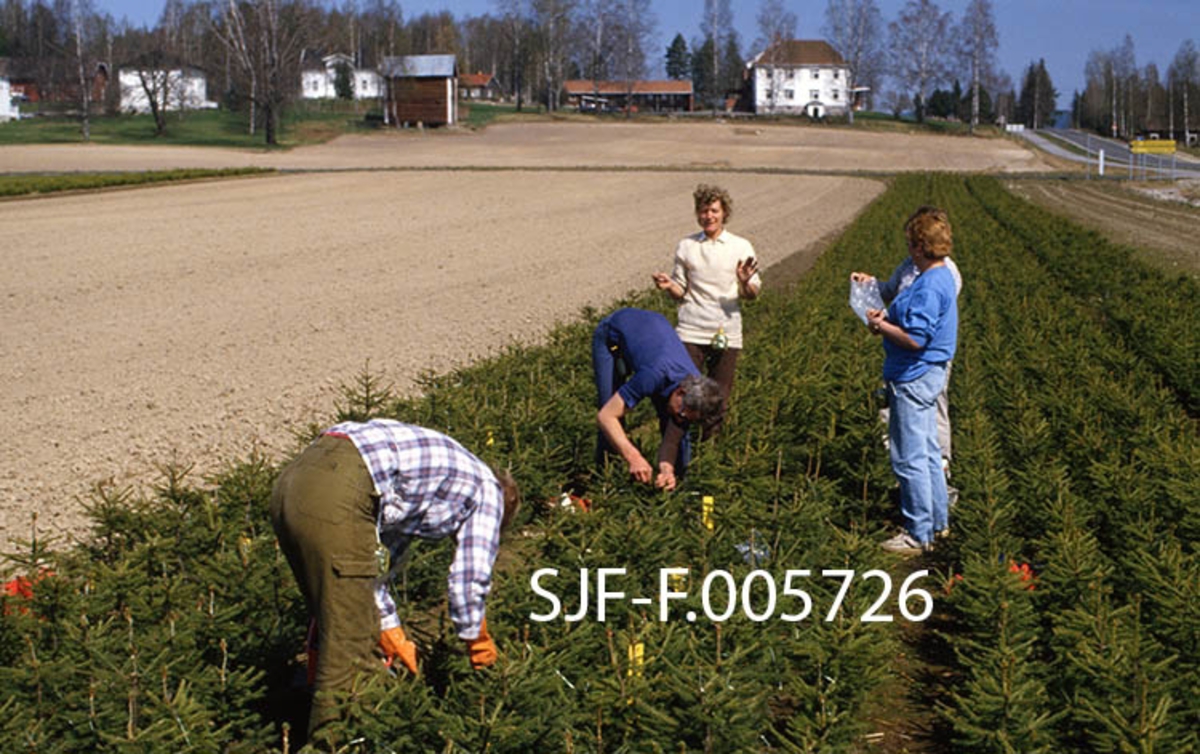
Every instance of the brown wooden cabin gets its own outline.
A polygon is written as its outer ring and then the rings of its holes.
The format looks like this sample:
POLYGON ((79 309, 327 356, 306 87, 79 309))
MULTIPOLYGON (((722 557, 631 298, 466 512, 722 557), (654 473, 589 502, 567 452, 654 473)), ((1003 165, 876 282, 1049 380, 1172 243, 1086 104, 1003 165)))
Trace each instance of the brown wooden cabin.
POLYGON ((458 77, 456 57, 449 54, 439 55, 417 55, 385 57, 380 69, 385 82, 386 122, 398 127, 413 125, 434 126, 457 124, 458 118, 458 77))

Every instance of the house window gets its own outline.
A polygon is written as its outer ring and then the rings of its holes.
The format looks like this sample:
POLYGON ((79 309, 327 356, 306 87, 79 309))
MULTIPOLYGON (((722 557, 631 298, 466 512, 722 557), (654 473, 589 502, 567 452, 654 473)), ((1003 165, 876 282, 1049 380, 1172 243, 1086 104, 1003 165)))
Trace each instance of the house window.
POLYGON ((795 70, 790 68, 787 72, 787 79, 790 81, 794 81, 795 77, 795 70))
POLYGON ((831 90, 831 96, 832 100, 837 101, 839 100, 839 91, 838 89, 835 89, 831 90))
POLYGON ((819 90, 810 90, 810 100, 820 100, 820 94, 819 90))
POLYGON ((794 100, 795 98, 793 89, 784 89, 784 96, 785 100, 794 100))
POLYGON ((812 69, 812 78, 814 79, 818 79, 819 77, 820 70, 816 68, 812 69))
POLYGON ((840 72, 838 69, 834 69, 832 73, 833 73, 833 78, 834 80, 838 80, 840 76, 840 72))

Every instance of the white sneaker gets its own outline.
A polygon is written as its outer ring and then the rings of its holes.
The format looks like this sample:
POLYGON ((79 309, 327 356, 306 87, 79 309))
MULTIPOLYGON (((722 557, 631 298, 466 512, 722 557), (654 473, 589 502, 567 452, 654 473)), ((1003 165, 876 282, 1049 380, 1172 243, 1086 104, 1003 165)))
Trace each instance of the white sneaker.
POLYGON ((955 487, 947 485, 948 509, 953 509, 959 498, 959 490, 955 487))
POLYGON ((902 532, 883 542, 881 545, 885 550, 902 554, 911 555, 932 550, 932 544, 922 544, 906 532, 902 532))

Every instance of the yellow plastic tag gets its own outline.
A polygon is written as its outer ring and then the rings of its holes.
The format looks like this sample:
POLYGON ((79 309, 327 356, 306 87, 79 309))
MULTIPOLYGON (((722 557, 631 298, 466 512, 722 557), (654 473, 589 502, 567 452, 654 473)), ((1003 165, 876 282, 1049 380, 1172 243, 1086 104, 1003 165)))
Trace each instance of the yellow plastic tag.
POLYGON ((644 657, 644 644, 641 642, 634 642, 628 647, 629 665, 627 675, 640 677, 643 675, 644 657))

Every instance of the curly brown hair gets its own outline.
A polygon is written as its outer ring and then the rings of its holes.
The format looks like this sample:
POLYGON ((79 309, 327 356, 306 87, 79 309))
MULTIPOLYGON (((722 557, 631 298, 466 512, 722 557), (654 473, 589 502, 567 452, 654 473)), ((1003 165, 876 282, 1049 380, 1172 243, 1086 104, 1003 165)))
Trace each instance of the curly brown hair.
POLYGON ((952 230, 946 211, 934 206, 925 205, 918 208, 905 223, 905 233, 908 243, 920 249, 927 258, 940 258, 950 256, 953 247, 952 230))
POLYGON ((699 184, 693 194, 695 205, 695 210, 698 214, 705 207, 716 201, 720 202, 724 212, 724 222, 727 224, 733 213, 733 201, 727 190, 719 186, 704 184, 699 184))

